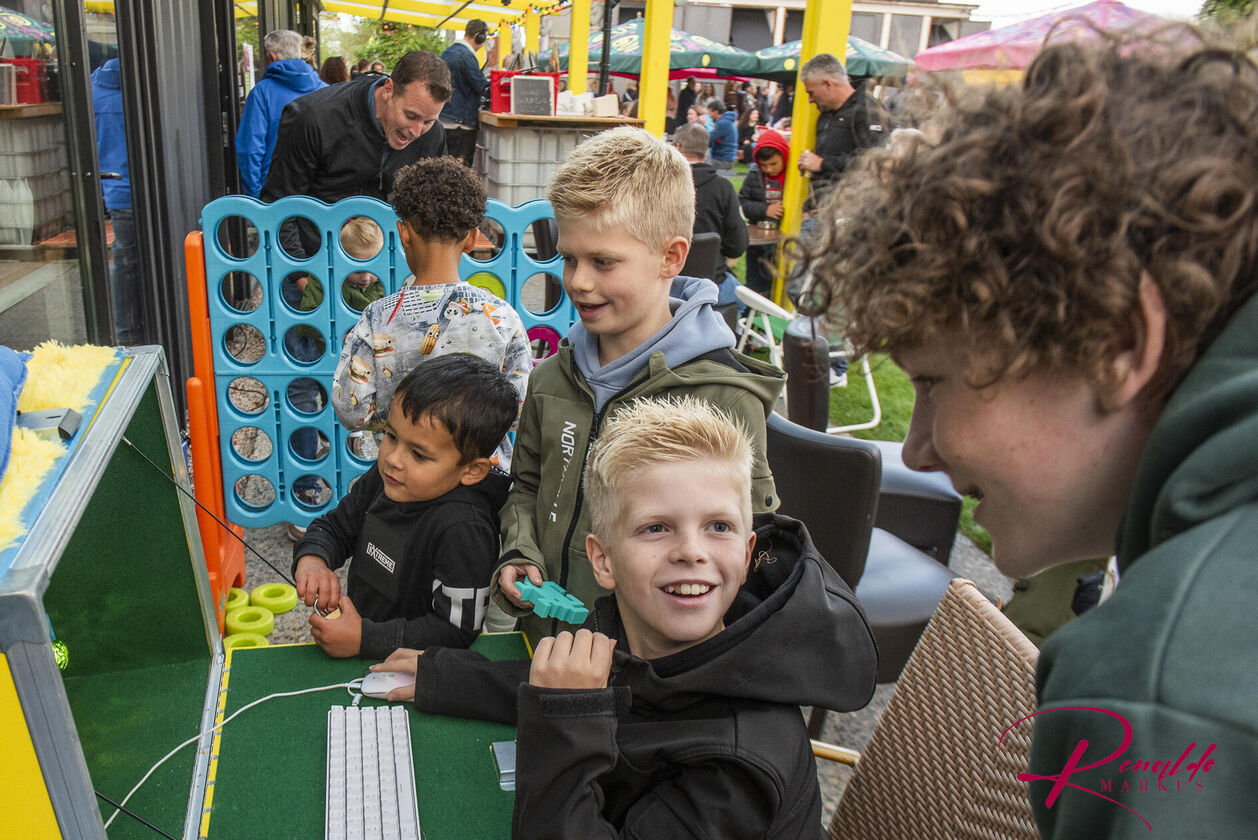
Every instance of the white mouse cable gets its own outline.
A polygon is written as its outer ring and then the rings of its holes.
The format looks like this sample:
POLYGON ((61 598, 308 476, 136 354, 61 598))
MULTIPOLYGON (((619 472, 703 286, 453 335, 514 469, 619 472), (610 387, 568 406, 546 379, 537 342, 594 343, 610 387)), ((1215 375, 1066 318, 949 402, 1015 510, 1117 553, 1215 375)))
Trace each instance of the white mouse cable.
MULTIPOLYGON (((184 747, 223 727, 241 713, 258 704, 275 698, 300 695, 345 687, 353 696, 353 689, 361 684, 361 678, 350 682, 323 686, 292 691, 275 693, 255 700, 242 707, 221 722, 181 743, 151 767, 135 786, 118 805, 124 808, 131 798, 157 769, 176 754, 184 747)), ((103 827, 108 828, 121 810, 116 810, 105 822, 103 827)))

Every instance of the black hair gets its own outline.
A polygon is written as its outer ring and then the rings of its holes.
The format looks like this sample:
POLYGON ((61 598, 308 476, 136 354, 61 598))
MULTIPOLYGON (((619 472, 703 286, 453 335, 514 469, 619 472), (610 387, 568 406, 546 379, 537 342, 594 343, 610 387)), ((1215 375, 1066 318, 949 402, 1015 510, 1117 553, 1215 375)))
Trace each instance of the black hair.
POLYGON ((414 368, 404 376, 394 392, 402 412, 413 423, 426 416, 443 424, 449 432, 465 464, 478 458, 491 456, 516 419, 519 411, 519 396, 504 373, 484 360, 469 353, 453 353, 433 358, 414 368))
POLYGON ((451 242, 462 240, 481 223, 486 209, 486 193, 478 176, 455 157, 444 156, 435 158, 423 158, 398 170, 388 198, 399 218, 405 221, 416 234, 425 238, 451 242))
POLYGON ((465 37, 471 38, 479 47, 486 42, 488 35, 488 26, 483 20, 477 19, 470 20, 465 28, 465 37))
POLYGON ((755 151, 753 154, 753 159, 758 162, 762 162, 768 160, 772 153, 784 157, 780 149, 772 146, 767 146, 761 145, 756 147, 755 151))

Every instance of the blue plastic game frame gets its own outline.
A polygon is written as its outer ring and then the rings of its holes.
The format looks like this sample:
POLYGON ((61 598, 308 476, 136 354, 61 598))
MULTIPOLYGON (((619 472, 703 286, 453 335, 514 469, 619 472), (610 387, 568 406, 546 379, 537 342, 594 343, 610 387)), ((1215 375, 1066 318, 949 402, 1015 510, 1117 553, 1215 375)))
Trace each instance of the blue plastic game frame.
MULTIPOLYGON (((361 314, 346 304, 341 294, 341 280, 354 271, 368 271, 378 276, 388 295, 398 290, 410 275, 396 228, 397 217, 389 205, 370 197, 351 197, 332 205, 304 196, 287 197, 270 204, 245 196, 225 196, 204 206, 201 217, 221 461, 225 509, 230 520, 245 527, 262 527, 281 522, 304 524, 330 509, 347 492, 350 482, 374 463, 357 457, 350 449, 349 431, 340 425, 330 404, 331 385, 345 335, 361 314), (340 246, 339 233, 346 220, 364 216, 376 222, 384 233, 384 245, 376 256, 366 261, 353 260, 340 246), (319 252, 306 259, 296 259, 280 246, 279 233, 282 222, 294 217, 305 218, 321 232, 319 252), (325 298, 316 309, 301 312, 284 301, 281 289, 285 277, 305 273, 321 279, 325 298), (247 221, 257 233, 257 247, 248 256, 237 258, 224 249, 219 234, 223 223, 235 216, 247 221), (316 361, 294 359, 285 346, 285 333, 299 326, 317 330, 325 347, 316 361), (225 280, 233 274, 252 276, 260 289, 260 303, 249 310, 234 307, 225 293, 225 280), (322 407, 311 413, 298 410, 287 396, 290 383, 308 376, 323 390, 322 407), (238 430, 254 428, 271 439, 271 453, 257 461, 244 458, 232 443, 238 430), (327 452, 312 460, 298 456, 291 443, 294 432, 307 427, 322 433, 330 444, 327 452), (252 379, 262 384, 267 398, 255 413, 240 409, 231 400, 232 385, 252 379), (324 480, 331 489, 330 499, 313 505, 293 494, 293 483, 306 475, 324 480), (274 490, 274 499, 264 504, 244 499, 239 488, 249 475, 264 478, 274 490), (243 357, 239 350, 249 329, 258 331, 263 349, 260 358, 243 357)), ((557 282, 558 302, 547 311, 535 313, 523 304, 524 286, 535 274, 561 278, 561 257, 539 262, 524 250, 525 234, 534 223, 554 218, 550 202, 535 199, 516 208, 489 198, 486 216, 503 228, 503 246, 487 261, 463 255, 459 276, 500 296, 517 311, 531 339, 547 340, 551 353, 577 316, 557 282)))

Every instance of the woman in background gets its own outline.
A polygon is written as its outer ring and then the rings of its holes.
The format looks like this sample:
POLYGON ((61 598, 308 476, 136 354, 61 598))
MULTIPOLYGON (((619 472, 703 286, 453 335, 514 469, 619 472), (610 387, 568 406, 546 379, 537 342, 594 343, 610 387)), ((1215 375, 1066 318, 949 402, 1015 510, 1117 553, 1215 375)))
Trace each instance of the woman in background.
POLYGON ((319 76, 326 84, 330 85, 349 80, 350 76, 348 65, 342 56, 331 56, 325 60, 319 72, 319 76))

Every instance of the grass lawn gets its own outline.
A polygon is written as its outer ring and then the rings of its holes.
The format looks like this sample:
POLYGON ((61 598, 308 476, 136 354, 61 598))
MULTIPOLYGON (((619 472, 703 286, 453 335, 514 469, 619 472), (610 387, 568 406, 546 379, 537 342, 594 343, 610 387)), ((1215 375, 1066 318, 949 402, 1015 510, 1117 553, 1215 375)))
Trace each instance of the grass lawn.
MULTIPOLYGON (((870 360, 876 388, 882 408, 881 424, 873 429, 851 432, 854 437, 872 440, 888 440, 903 441, 906 436, 914 402, 913 386, 906 375, 887 356, 875 356, 870 360)), ((843 389, 831 389, 830 421, 836 425, 864 422, 872 416, 872 407, 867 390, 858 371, 849 370, 849 385, 843 389)), ((978 501, 968 496, 963 499, 963 507, 959 527, 962 533, 987 554, 991 555, 991 539, 987 532, 974 522, 972 512, 978 501)))

